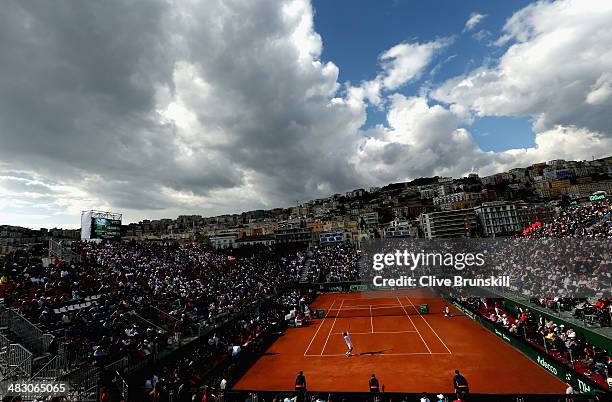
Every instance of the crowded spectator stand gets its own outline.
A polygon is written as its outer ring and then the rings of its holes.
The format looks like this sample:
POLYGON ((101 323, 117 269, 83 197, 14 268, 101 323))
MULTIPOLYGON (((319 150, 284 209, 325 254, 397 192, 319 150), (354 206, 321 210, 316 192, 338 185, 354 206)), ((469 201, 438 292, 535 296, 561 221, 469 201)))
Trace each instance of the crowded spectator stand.
MULTIPOLYGON (((217 365, 228 356, 237 355, 267 329, 282 322, 283 313, 295 308, 293 295, 279 297, 279 290, 296 282, 301 268, 302 253, 284 254, 265 250, 240 258, 232 257, 195 243, 180 245, 174 242, 74 242, 71 250, 81 258, 68 262, 57 259, 47 266, 34 256, 18 252, 6 259, 0 277, 0 294, 4 311, 18 315, 52 339, 44 352, 53 355, 62 354, 59 373, 84 372, 91 368, 105 368, 109 371, 125 374, 145 366, 143 362, 158 361, 159 356, 173 352, 214 328, 224 327, 211 343, 195 350, 191 356, 201 370, 217 365), (278 295, 280 301, 275 307, 247 318, 236 319, 236 312, 248 311, 262 299, 278 295)), ((123 380, 111 376, 105 379, 107 392, 123 380)), ((162 380, 157 390, 169 388, 162 380)))
POLYGON ((570 367, 578 373, 591 380, 602 390, 608 390, 611 374, 608 370, 609 362, 612 358, 608 351, 593 345, 583 336, 579 335, 574 328, 548 320, 543 316, 534 314, 529 308, 512 308, 508 306, 504 299, 468 297, 460 297, 454 300, 461 305, 478 314, 484 319, 505 330, 514 336, 521 339, 544 352, 559 362, 570 367))

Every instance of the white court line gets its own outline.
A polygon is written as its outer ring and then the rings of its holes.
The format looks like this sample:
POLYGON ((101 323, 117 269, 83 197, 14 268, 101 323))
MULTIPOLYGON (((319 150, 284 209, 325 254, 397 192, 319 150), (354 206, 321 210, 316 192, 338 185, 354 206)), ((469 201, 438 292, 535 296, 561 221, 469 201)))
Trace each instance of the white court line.
POLYGON ((371 333, 374 333, 373 316, 372 313, 372 306, 370 306, 370 313, 371 329, 371 333))
POLYGON ((392 309, 401 308, 404 306, 400 305, 384 305, 376 306, 378 305, 374 305, 370 306, 360 307, 346 306, 343 308, 330 309, 330 310, 341 311, 366 310, 375 310, 392 309))
MULTIPOLYGON (((382 334, 392 334, 411 333, 415 333, 418 331, 408 330, 406 331, 378 331, 371 333, 373 332, 351 332, 351 335, 363 335, 382 334)), ((344 333, 340 332, 335 332, 331 335, 341 335, 344 333)))
MULTIPOLYGON (((376 356, 400 356, 423 355, 428 356, 433 355, 447 355, 450 353, 443 352, 439 353, 437 352, 433 353, 421 352, 415 352, 413 353, 384 353, 376 354, 376 356)), ((330 357, 347 356, 344 354, 326 354, 322 355, 311 354, 305 355, 305 357, 330 357)), ((366 353, 356 355, 352 355, 353 357, 357 357, 361 355, 368 354, 366 353)))
MULTIPOLYGON (((412 320, 404 306, 402 305, 402 308, 412 324, 417 332, 419 336, 425 345, 430 354, 432 353, 431 350, 427 344, 416 326, 412 320)), ((398 303, 400 303, 401 305, 401 301, 399 299, 399 297, 397 297, 398 303)))
POLYGON ((401 305, 393 304, 382 304, 376 305, 378 304, 358 305, 352 305, 348 304, 344 306, 346 307, 344 308, 361 308, 368 309, 369 307, 378 308, 401 307, 401 305))
MULTIPOLYGON (((317 335, 319 331, 323 325, 328 314, 329 314, 329 309, 328 311, 319 325, 309 344, 308 345, 308 346, 304 353, 304 356, 306 356, 308 351, 317 335)), ((336 301, 336 299, 334 299, 332 305, 330 306, 330 310, 332 308, 336 301)))
MULTIPOLYGON (((337 316, 335 317, 329 332, 327 338, 320 355, 321 357, 323 354, 330 337, 334 327, 336 321, 338 317, 337 316)), ((344 300, 343 298, 340 307, 341 310, 344 300)))
POLYGON ((420 313, 416 307, 412 302, 406 295, 405 297, 411 305, 423 320, 444 346, 447 350, 449 354, 453 354, 452 353, 448 347, 436 332, 427 321, 420 313))

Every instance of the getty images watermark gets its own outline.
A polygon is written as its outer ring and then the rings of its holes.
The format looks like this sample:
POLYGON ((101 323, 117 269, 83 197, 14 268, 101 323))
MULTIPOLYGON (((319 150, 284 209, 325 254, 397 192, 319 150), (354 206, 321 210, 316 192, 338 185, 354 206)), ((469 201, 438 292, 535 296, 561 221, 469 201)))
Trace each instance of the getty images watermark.
POLYGON ((474 253, 470 252, 458 253, 427 252, 423 250, 419 252, 397 249, 393 252, 372 254, 372 269, 379 274, 373 275, 371 284, 375 287, 478 287, 510 287, 510 275, 490 276, 483 278, 466 277, 460 274, 467 268, 474 267, 485 267, 485 254, 480 252, 474 253), (448 272, 441 277, 431 274, 431 271, 435 271, 454 269, 458 274, 448 278, 448 272), (412 274, 420 270, 430 272, 426 274, 418 275, 408 275, 408 271, 412 274))
POLYGON ((531 298, 544 297, 552 293, 560 297, 575 298, 610 295, 612 277, 609 273, 609 257, 612 253, 612 242, 606 239, 517 239, 513 238, 481 239, 456 239, 434 240, 405 238, 401 239, 378 239, 362 243, 359 274, 363 284, 369 288, 437 288, 441 291, 460 290, 460 294, 466 296, 489 297, 494 293, 510 291, 531 298))

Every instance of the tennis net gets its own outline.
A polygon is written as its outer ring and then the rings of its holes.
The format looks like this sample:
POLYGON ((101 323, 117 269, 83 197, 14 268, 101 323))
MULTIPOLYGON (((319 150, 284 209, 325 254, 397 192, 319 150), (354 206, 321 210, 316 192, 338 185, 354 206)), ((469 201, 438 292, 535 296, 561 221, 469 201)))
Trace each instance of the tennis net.
POLYGON ((362 317, 387 316, 402 316, 419 314, 417 310, 412 306, 405 306, 392 305, 388 306, 354 307, 347 307, 335 309, 330 309, 324 310, 324 318, 339 318, 362 317))

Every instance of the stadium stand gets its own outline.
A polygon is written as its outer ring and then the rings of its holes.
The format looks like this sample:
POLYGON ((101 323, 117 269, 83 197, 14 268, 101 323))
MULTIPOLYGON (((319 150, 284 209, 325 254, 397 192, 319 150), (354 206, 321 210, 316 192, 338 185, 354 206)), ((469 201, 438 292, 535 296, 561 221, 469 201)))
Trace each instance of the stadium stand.
POLYGON ((359 258, 359 251, 354 245, 346 244, 332 244, 313 248, 310 253, 310 282, 341 282, 358 280, 359 270, 358 262, 359 258))
MULTIPOLYGON (((265 251, 242 258, 232 258, 196 244, 181 246, 175 243, 130 242, 126 243, 88 243, 74 242, 72 248, 79 257, 70 263, 57 259, 48 266, 43 266, 40 260, 18 251, 7 259, 0 278, 0 292, 3 322, 9 320, 23 326, 13 331, 3 331, 3 345, 23 343, 23 361, 34 360, 34 354, 57 360, 53 366, 57 376, 73 372, 86 372, 88 367, 107 367, 120 362, 134 364, 150 355, 157 355, 167 349, 174 349, 229 316, 262 297, 276 292, 277 288, 297 281, 303 259, 301 254, 282 255, 265 251)), ((29 376, 38 371, 36 367, 23 374, 29 376)))
POLYGON ((598 238, 612 238, 612 223, 611 218, 612 208, 608 200, 598 203, 592 203, 569 207, 564 209, 548 223, 540 225, 531 226, 523 230, 522 235, 529 237, 546 238, 544 237, 567 238, 575 237, 598 238))

